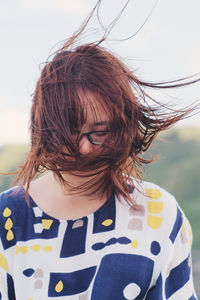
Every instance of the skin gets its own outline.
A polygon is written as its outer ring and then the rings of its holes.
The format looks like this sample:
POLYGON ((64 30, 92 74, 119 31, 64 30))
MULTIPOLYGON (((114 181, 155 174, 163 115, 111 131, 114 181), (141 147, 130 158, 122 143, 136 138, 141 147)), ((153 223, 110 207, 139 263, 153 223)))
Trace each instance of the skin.
MULTIPOLYGON (((29 194, 37 205, 43 211, 47 214, 55 218, 67 220, 80 218, 88 215, 94 212, 106 202, 107 197, 104 193, 103 197, 99 197, 100 191, 94 195, 90 196, 79 194, 71 194, 67 187, 61 185, 52 172, 49 172, 30 183, 29 194)), ((87 92, 87 95, 82 95, 83 97, 86 116, 86 121, 82 128, 78 129, 83 133, 94 131, 101 131, 108 130, 109 117, 97 99, 91 92, 87 92), (92 107, 88 103, 92 100, 92 107), (89 101, 84 99, 89 99, 89 101)), ((91 144, 87 137, 83 136, 79 142, 79 150, 82 155, 85 155, 93 152, 102 146, 91 144)), ((67 173, 62 174, 65 179, 74 186, 78 186, 88 180, 88 178, 76 176, 81 174, 74 170, 73 174, 67 173)))

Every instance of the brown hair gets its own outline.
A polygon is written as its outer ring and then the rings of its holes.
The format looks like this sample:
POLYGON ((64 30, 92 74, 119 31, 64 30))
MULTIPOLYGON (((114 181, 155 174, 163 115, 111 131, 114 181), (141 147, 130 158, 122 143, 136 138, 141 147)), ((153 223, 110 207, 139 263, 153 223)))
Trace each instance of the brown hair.
MULTIPOLYGON (((121 194, 129 201, 129 183, 134 184, 131 180, 131 175, 141 178, 140 170, 143 163, 148 163, 152 160, 143 159, 142 155, 149 147, 159 132, 168 128, 191 113, 192 108, 181 111, 172 110, 157 101, 153 106, 148 104, 148 96, 145 91, 145 87, 160 88, 167 88, 185 85, 181 82, 161 83, 150 83, 139 80, 128 67, 118 58, 100 45, 106 35, 98 42, 75 46, 75 42, 85 28, 89 18, 77 33, 73 35, 44 67, 37 84, 32 103, 30 127, 31 139, 31 148, 25 163, 17 172, 17 181, 26 186, 27 194, 30 183, 37 174, 47 170, 52 170, 62 184, 68 184, 62 176, 62 172, 72 172, 76 170, 83 171, 84 176, 94 175, 92 179, 88 177, 88 181, 73 192, 93 194, 101 189, 103 193, 115 191, 117 195, 121 194), (81 127, 85 120, 84 105, 80 98, 84 95, 87 99, 88 90, 99 101, 109 117, 110 122, 109 129, 112 134, 112 138, 102 146, 101 150, 83 156, 79 152, 78 146, 73 143, 72 133, 74 129, 81 127), (68 155, 62 152, 64 146, 67 150, 68 155)), ((88 98, 89 106, 94 107, 92 100, 88 98)))

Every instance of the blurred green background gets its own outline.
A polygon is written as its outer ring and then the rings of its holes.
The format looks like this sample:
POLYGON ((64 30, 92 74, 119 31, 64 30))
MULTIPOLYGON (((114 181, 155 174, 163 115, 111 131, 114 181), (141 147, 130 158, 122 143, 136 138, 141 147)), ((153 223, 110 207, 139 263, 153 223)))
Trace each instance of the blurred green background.
MULTIPOLYGON (((180 129, 172 129, 162 133, 154 143, 149 152, 155 159, 155 161, 149 165, 145 166, 145 170, 143 175, 146 180, 154 182, 165 188, 175 196, 191 223, 193 230, 194 239, 193 244, 194 249, 200 249, 200 236, 199 232, 200 226, 200 128, 182 128, 180 129)), ((0 148, 0 172, 11 172, 16 170, 16 167, 21 165, 25 159, 28 149, 28 145, 8 145, 0 148)), ((0 175, 0 192, 7 189, 11 186, 14 179, 13 176, 4 176, 0 175)))
MULTIPOLYGON (((154 157, 156 161, 145 167, 143 176, 145 180, 154 182, 165 188, 174 195, 191 223, 193 230, 193 267, 194 281, 197 294, 200 298, 200 288, 199 284, 200 280, 200 128, 182 128, 178 129, 172 129, 162 133, 154 143, 149 152, 149 155, 154 157)), ((8 145, 0 148, 0 172, 11 172, 17 169, 15 168, 21 165, 25 159, 28 151, 28 145, 8 145)), ((7 189, 11 186, 14 179, 13 176, 4 176, 0 175, 0 192, 7 189)))
POLYGON ((194 235, 193 248, 196 248, 200 250, 200 235, 199 231, 200 227, 200 128, 183 128, 185 129, 170 130, 159 136, 159 139, 154 144, 150 152, 155 157, 155 162, 147 166, 144 175, 145 179, 155 182, 166 189, 174 195, 188 218, 192 226, 194 235))
MULTIPOLYGON (((149 165, 145 166, 145 170, 143 175, 146 180, 154 182, 165 188, 174 195, 188 218, 192 226, 194 235, 193 248, 200 250, 200 236, 199 232, 200 226, 200 128, 182 128, 178 129, 172 129, 162 133, 154 143, 149 152, 155 159, 155 161, 149 165)), ((21 165, 25 159, 28 149, 28 145, 8 145, 0 148, 0 172, 10 172, 16 170, 16 167, 21 165)), ((0 175, 0 192, 9 188, 12 184, 14 178, 10 176, 4 176, 0 175)))

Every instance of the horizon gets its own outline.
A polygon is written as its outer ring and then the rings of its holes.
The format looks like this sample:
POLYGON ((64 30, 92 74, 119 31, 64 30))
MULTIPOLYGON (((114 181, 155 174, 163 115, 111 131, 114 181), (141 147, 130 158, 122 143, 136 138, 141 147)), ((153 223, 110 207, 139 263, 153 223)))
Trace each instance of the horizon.
MULTIPOLYGON (((158 134, 163 134, 161 133, 168 134, 168 133, 170 134, 174 131, 179 131, 177 132, 183 133, 185 130, 187 134, 189 129, 190 130, 194 131, 193 132, 197 131, 197 135, 200 131, 200 126, 180 126, 176 125, 178 126, 174 126, 164 131, 162 131, 158 134)), ((0 148, 6 147, 9 146, 28 146, 30 143, 30 139, 26 139, 28 140, 20 141, 10 141, 6 143, 1 143, 0 141, 0 148)), ((192 134, 191 139, 193 139, 193 135, 192 134)), ((199 137, 199 142, 200 140, 200 135, 199 137)), ((189 139, 188 137, 187 135, 187 139, 189 139)))

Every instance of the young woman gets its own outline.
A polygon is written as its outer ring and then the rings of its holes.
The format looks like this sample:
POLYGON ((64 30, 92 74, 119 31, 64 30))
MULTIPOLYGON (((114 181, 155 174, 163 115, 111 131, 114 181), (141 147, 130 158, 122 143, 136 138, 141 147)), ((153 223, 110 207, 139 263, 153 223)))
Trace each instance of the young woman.
POLYGON ((73 48, 74 36, 45 66, 38 81, 34 95, 31 113, 31 149, 24 164, 18 172, 19 186, 6 191, 0 195, 0 237, 0 299, 43 300, 56 298, 68 300, 105 300, 138 299, 155 300, 159 299, 196 300, 193 284, 190 255, 192 239, 191 228, 185 216, 173 196, 156 185, 142 180, 139 171, 140 164, 148 162, 140 155, 148 149, 157 134, 186 116, 190 111, 181 112, 164 110, 163 106, 152 107, 148 106, 143 88, 154 85, 141 81, 115 56, 97 43, 86 44, 73 48), (36 175, 44 171, 48 171, 34 180, 36 175))

